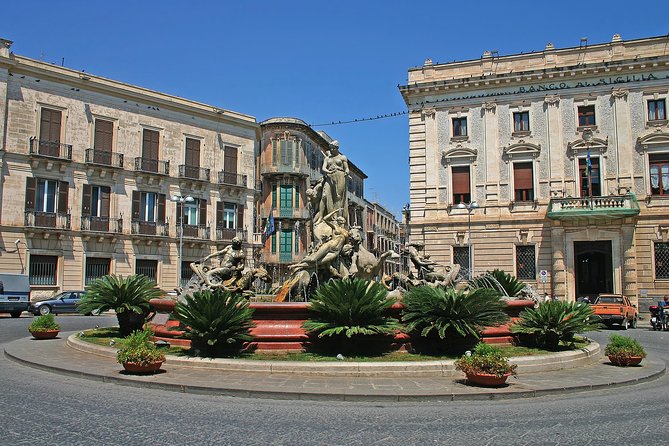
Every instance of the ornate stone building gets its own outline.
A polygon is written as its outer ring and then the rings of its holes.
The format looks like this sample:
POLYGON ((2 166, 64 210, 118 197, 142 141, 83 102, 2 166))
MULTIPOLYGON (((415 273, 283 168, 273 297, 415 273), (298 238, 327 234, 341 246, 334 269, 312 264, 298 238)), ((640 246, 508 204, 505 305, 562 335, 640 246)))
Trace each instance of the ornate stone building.
POLYGON ((191 276, 188 264, 229 243, 234 236, 240 236, 248 247, 252 245, 256 155, 259 127, 254 117, 16 55, 9 51, 11 42, 0 39, 0 163, 2 167, 0 187, 0 271, 29 273, 34 299, 64 289, 82 289, 93 279, 109 273, 128 274, 141 273, 155 279, 161 288, 170 290, 191 276), (183 243, 182 278, 178 279, 180 238, 183 243), (192 197, 182 203, 170 200, 173 196, 192 197))
POLYGON ((616 34, 610 43, 556 49, 549 43, 543 51, 506 56, 486 51, 480 59, 441 64, 427 60, 423 66, 409 69, 407 84, 399 88, 410 111, 409 134, 410 168, 410 239, 425 242, 425 250, 435 261, 460 263, 466 276, 470 264, 475 275, 494 268, 503 268, 544 291, 569 300, 604 292, 623 293, 635 301, 640 296, 656 297, 669 292, 669 129, 666 109, 669 92, 669 36, 624 41, 616 34))
MULTIPOLYGON (((378 255, 390 250, 400 254, 402 250, 400 246, 400 225, 393 213, 377 202, 371 202, 367 201, 366 214, 367 214, 366 237, 367 249, 378 256, 378 255)), ((401 264, 400 258, 394 258, 390 257, 385 260, 381 274, 386 274, 390 275, 401 270, 400 266, 401 264)))

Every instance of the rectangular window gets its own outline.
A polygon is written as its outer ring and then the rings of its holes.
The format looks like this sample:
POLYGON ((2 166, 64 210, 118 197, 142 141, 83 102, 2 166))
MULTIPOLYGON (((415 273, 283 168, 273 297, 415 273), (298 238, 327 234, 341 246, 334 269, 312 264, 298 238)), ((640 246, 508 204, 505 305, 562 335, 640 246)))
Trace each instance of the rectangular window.
POLYGON ((601 196, 600 168, 599 163, 599 157, 590 157, 590 169, 588 166, 588 158, 579 158, 579 164, 581 192, 581 197, 601 196))
POLYGON ((287 257, 292 257, 293 241, 293 233, 291 229, 286 229, 279 232, 280 236, 279 245, 279 251, 280 257, 286 258, 287 257))
POLYGON ((669 243, 663 242, 657 242, 654 244, 655 270, 655 279, 669 279, 669 243))
POLYGON ((157 282, 157 274, 158 264, 157 260, 136 259, 135 274, 139 275, 143 275, 155 282, 157 282))
POLYGON ((578 106, 578 127, 587 126, 592 126, 596 125, 595 114, 595 108, 594 104, 589 106, 578 106))
POLYGON ((281 164, 286 165, 292 164, 293 156, 294 145, 294 141, 288 140, 280 140, 280 144, 281 164))
POLYGON ((513 114, 514 128, 514 132, 530 132, 529 121, 529 111, 524 111, 522 112, 514 112, 513 114))
POLYGON ((659 100, 648 100, 647 105, 648 103, 648 121, 666 120, 666 114, 665 99, 659 100))
POLYGON ((295 206, 294 206, 296 209, 299 208, 300 204, 300 189, 299 185, 295 185, 295 206))
POLYGON ((273 184, 272 187, 272 191, 271 204, 272 208, 278 207, 277 206, 277 184, 273 184))
POLYGON ((649 167, 650 175, 651 195, 658 195, 669 196, 669 153, 663 154, 653 154, 649 155, 649 167))
POLYGON ((57 285, 57 270, 58 256, 32 255, 30 256, 29 277, 29 283, 32 285, 57 285))
POLYGON ((40 125, 39 148, 39 153, 43 155, 58 157, 60 154, 60 141, 62 114, 62 111, 46 108, 41 109, 40 125))
POLYGON ((453 247, 453 264, 460 265, 460 271, 458 276, 458 280, 466 280, 471 278, 469 267, 469 247, 453 247))
POLYGON ((271 250, 272 254, 275 254, 277 250, 276 237, 276 232, 274 232, 271 237, 271 250))
POLYGON ((518 245, 516 248, 516 277, 520 280, 536 280, 535 245, 528 245, 524 246, 518 245))
POLYGON ((453 137, 465 137, 468 135, 467 130, 467 117, 462 117, 458 118, 452 118, 453 132, 453 137))
POLYGON ((533 180, 533 169, 532 162, 513 163, 514 185, 514 189, 515 201, 520 202, 534 201, 533 180))
POLYGON ((44 212, 55 213, 58 193, 58 181, 52 180, 37 179, 36 185, 35 208, 36 212, 44 212))
POLYGON ((181 266, 181 286, 185 288, 193 275, 194 274, 190 267, 190 261, 182 261, 181 266))
POLYGON ((110 273, 110 267, 111 259, 107 258, 86 258, 85 273, 85 280, 84 285, 87 286, 94 280, 98 279, 107 275, 110 273))
POLYGON ((280 203, 279 207, 284 209, 293 207, 293 189, 292 185, 280 185, 280 203))
POLYGON ((235 203, 228 203, 224 203, 223 218, 223 228, 230 229, 235 229, 236 216, 236 212, 237 206, 235 203))
POLYGON ((94 147, 95 151, 108 152, 112 152, 113 136, 113 122, 101 119, 95 119, 94 142, 94 147))
POLYGON ((198 209, 199 207, 197 201, 193 202, 189 202, 183 204, 183 216, 184 217, 183 224, 188 225, 197 226, 199 218, 198 213, 198 209))
POLYGON ((142 149, 142 170, 152 172, 158 172, 158 162, 159 140, 160 136, 159 132, 154 130, 145 129, 143 130, 142 149))
POLYGON ((454 166, 452 169, 453 204, 456 205, 460 203, 467 203, 471 202, 470 166, 454 166))
POLYGON ((139 220, 147 222, 156 222, 157 206, 157 194, 150 192, 142 192, 140 195, 140 216, 139 220))

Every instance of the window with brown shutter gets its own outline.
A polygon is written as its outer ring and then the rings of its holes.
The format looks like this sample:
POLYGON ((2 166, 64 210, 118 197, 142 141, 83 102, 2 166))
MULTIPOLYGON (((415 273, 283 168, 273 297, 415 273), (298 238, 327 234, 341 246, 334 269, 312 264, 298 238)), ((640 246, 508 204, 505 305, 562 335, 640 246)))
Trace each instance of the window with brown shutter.
POLYGON ((454 166, 451 171, 452 173, 453 203, 453 204, 466 203, 471 202, 470 166, 454 166))
POLYGON ((133 191, 132 194, 132 220, 140 220, 140 207, 141 193, 138 191, 133 191))
POLYGON ((185 151, 185 165, 189 167, 200 168, 200 140, 195 139, 191 138, 186 138, 185 151))
POLYGON ((203 227, 206 227, 207 217, 207 201, 204 199, 200 199, 198 200, 199 210, 198 209, 199 216, 198 214, 199 220, 199 225, 203 227))
POLYGON ((160 223, 164 223, 165 221, 165 215, 166 195, 164 194, 158 194, 158 203, 157 222, 160 223))
POLYGON ((216 228, 220 228, 224 227, 224 202, 220 201, 216 203, 216 228))
POLYGON ((224 172, 231 174, 237 174, 238 153, 237 148, 228 146, 226 146, 224 150, 224 172))
POLYGON ((113 122, 100 119, 95 119, 95 126, 94 149, 97 151, 112 152, 113 132, 113 122))
POLYGON ((183 208, 183 204, 177 201, 176 206, 176 223, 178 226, 181 225, 184 214, 183 208))
POLYGON ((60 153, 60 147, 61 121, 62 114, 61 111, 42 107, 40 120, 39 153, 44 155, 58 157, 60 153))
POLYGON ((237 229, 239 230, 243 230, 244 228, 244 206, 238 203, 237 208, 237 229))
POLYGON ((534 200, 533 181, 533 175, 532 162, 513 163, 514 185, 514 189, 515 201, 522 202, 534 200))
POLYGON ((158 172, 158 161, 159 139, 159 132, 154 130, 144 129, 143 132, 142 157, 142 170, 154 172, 158 172))
POLYGON ((58 190, 58 207, 57 212, 61 214, 67 213, 68 209, 68 203, 69 183, 60 180, 58 190))
POLYGON ((110 217, 110 200, 111 190, 109 186, 101 186, 100 189, 100 194, 101 198, 100 199, 101 203, 100 208, 100 217, 110 217))
POLYGON ((87 216, 91 216, 91 207, 92 193, 91 189, 92 189, 90 185, 85 184, 83 185, 82 206, 82 216, 86 217, 87 216))
POLYGON ((35 211, 36 187, 36 178, 27 177, 26 180, 25 208, 26 211, 35 211))

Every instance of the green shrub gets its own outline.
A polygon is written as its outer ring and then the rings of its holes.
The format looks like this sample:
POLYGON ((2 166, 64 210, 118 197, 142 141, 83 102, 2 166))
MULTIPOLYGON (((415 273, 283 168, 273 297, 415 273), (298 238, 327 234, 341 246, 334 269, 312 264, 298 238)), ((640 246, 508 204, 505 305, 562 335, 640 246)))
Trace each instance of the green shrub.
POLYGON ((173 315, 186 327, 184 337, 191 340, 193 351, 209 356, 226 355, 238 352, 245 341, 251 341, 250 329, 254 327, 252 319, 253 309, 249 308, 248 301, 240 294, 234 294, 227 291, 219 290, 211 291, 207 290, 186 295, 184 301, 176 304, 173 315))
POLYGON ((483 343, 479 343, 475 347, 470 356, 466 354, 454 362, 456 369, 462 371, 466 374, 489 374, 501 377, 507 374, 515 374, 517 365, 509 363, 508 359, 499 348, 483 343))
POLYGON ((610 340, 605 349, 605 355, 615 357, 621 359, 625 359, 634 356, 646 357, 646 352, 640 343, 636 340, 630 337, 613 334, 610 338, 610 340))
POLYGON ((362 336, 375 335, 391 335, 401 328, 399 322, 394 318, 388 316, 387 311, 394 301, 387 299, 387 291, 381 284, 358 279, 331 280, 320 286, 312 297, 310 309, 313 316, 303 323, 303 327, 307 332, 320 338, 329 338, 338 339, 340 343, 339 348, 350 350, 355 341, 349 342, 362 336))
POLYGON ((117 360, 120 364, 129 363, 133 363, 141 365, 145 365, 165 360, 165 356, 155 345, 152 340, 153 332, 148 329, 135 331, 123 340, 117 354, 117 360))
POLYGON ((527 309, 522 312, 518 321, 510 327, 513 333, 530 335, 540 347, 550 350, 557 350, 560 341, 567 342, 572 342, 575 334, 601 329, 600 318, 594 314, 592 309, 589 305, 578 302, 554 301, 548 301, 540 304, 536 309, 527 309))
POLYGON ((55 318, 53 314, 49 313, 49 314, 39 316, 32 321, 28 328, 28 331, 33 332, 39 332, 56 330, 60 330, 60 325, 55 322, 55 318))
POLYGON ((125 278, 114 275, 109 275, 92 281, 87 291, 78 304, 77 309, 80 313, 85 314, 101 312, 112 310, 116 312, 121 337, 126 337, 136 330, 140 330, 146 321, 150 308, 149 300, 160 297, 162 293, 155 285, 153 281, 142 275, 136 275, 125 278))
POLYGON ((504 296, 513 297, 519 296, 526 286, 526 284, 520 281, 514 276, 500 269, 496 269, 492 271, 488 271, 484 274, 468 281, 468 285, 469 289, 488 288, 494 289, 504 296))
MULTIPOLYGON (((504 311, 506 304, 495 290, 484 288, 477 289, 469 292, 452 289, 435 288, 426 286, 412 288, 404 297, 405 308, 403 312, 402 320, 406 323, 407 332, 413 335, 418 335, 422 337, 437 337, 442 340, 449 338, 460 338, 460 342, 467 338, 478 340, 482 329, 488 326, 495 326, 506 322, 509 318, 504 311)), ((455 349, 466 348, 464 344, 458 346, 456 342, 455 349)))

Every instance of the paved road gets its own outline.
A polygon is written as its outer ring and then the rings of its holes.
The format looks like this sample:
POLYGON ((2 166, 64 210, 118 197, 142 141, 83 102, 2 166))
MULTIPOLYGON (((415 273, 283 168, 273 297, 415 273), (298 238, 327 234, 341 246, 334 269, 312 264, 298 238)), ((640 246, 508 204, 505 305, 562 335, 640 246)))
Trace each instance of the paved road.
MULTIPOLYGON (((211 444, 258 445, 401 445, 426 444, 491 445, 555 445, 664 444, 669 436, 669 379, 665 377, 649 383, 611 390, 526 400, 401 404, 274 401, 184 394, 106 384, 56 375, 18 365, 2 357, 0 361, 0 377, 3 385, 0 424, 0 444, 16 445, 49 443, 55 445, 211 444)), ((642 328, 625 332, 639 339, 654 357, 669 358, 669 333, 652 332, 642 328)), ((31 317, 13 319, 0 317, 0 344, 24 336, 31 317)), ((76 330, 114 323, 114 317, 92 317, 63 316, 58 318, 64 330, 76 330)), ((602 344, 614 330, 591 334, 602 344)))

